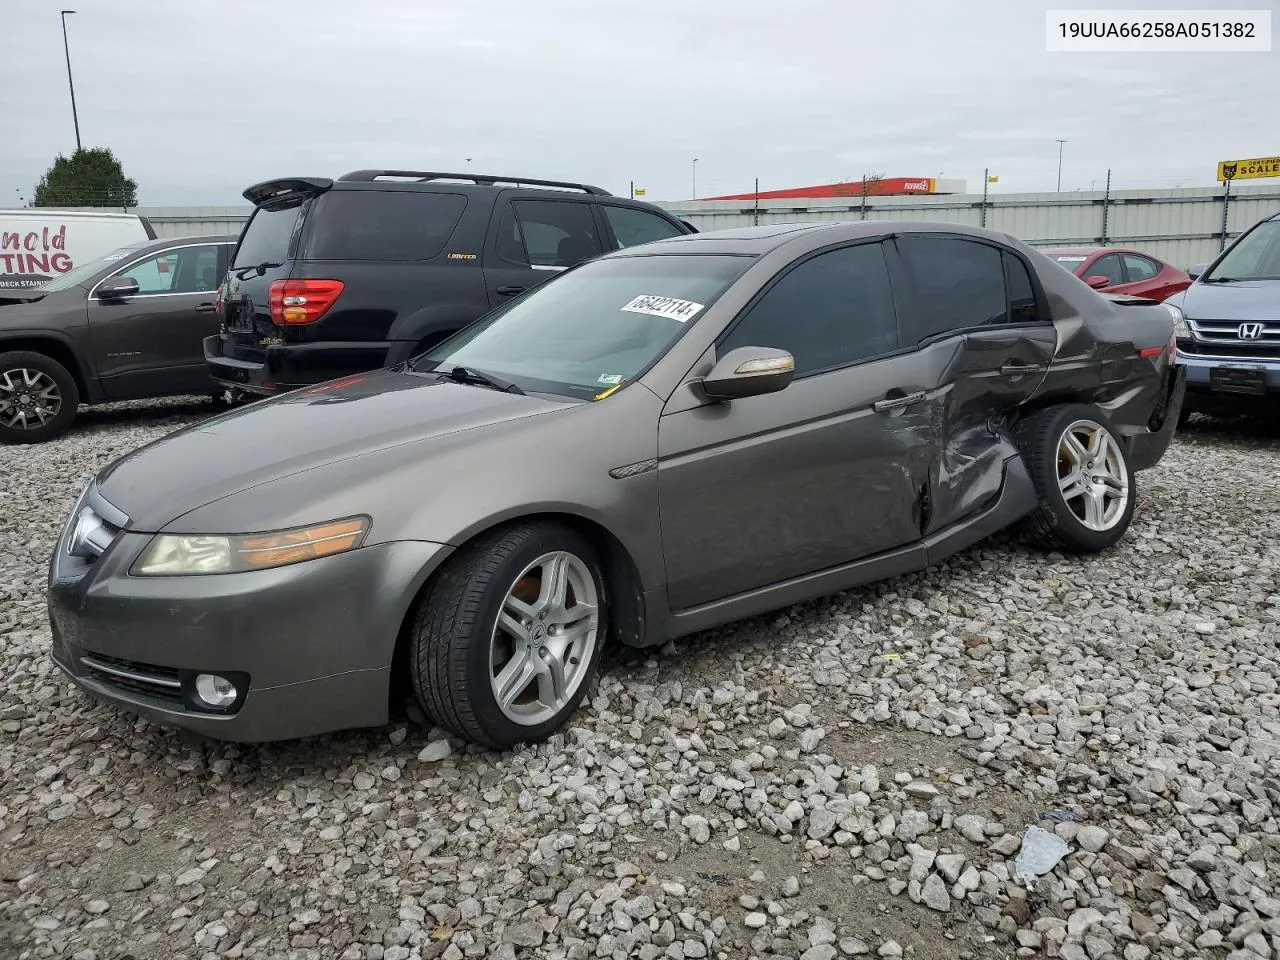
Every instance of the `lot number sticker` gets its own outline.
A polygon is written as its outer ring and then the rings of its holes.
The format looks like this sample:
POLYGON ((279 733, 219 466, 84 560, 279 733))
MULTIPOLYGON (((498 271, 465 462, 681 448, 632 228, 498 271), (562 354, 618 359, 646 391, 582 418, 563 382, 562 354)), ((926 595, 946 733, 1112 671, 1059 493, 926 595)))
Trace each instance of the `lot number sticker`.
POLYGON ((685 323, 703 309, 704 305, 695 302, 674 298, 651 295, 640 295, 622 307, 623 311, 663 317, 685 323))

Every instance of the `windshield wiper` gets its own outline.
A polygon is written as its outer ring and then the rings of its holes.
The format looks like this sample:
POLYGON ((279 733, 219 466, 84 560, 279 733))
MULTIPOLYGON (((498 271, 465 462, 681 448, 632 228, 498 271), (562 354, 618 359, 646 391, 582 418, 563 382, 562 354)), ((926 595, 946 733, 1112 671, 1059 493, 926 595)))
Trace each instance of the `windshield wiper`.
POLYGON ((283 264, 276 262, 265 261, 257 264, 240 267, 233 267, 231 271, 236 273, 238 279, 243 280, 248 272, 256 270, 259 276, 263 274, 265 270, 281 266, 283 264))
POLYGON ((510 382, 489 374, 483 373, 472 368, 455 365, 446 371, 435 371, 456 382, 483 385, 505 392, 514 393, 524 395, 524 391, 514 383, 510 382))

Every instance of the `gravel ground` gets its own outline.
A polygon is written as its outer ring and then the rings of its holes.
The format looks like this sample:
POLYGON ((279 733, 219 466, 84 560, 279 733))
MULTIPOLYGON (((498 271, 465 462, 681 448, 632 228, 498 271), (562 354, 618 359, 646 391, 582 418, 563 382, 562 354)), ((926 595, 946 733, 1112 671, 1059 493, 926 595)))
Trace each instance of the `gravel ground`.
POLYGON ((842 957, 1280 958, 1280 624, 1280 430, 1193 422, 1159 468, 1141 476, 1142 499, 1129 537, 1111 553, 1087 560, 1035 553, 1014 536, 993 540, 936 569, 737 624, 659 651, 614 653, 593 696, 564 735, 536 749, 501 755, 465 747, 410 721, 380 729, 260 748, 198 742, 94 702, 64 681, 48 659, 44 595, 47 556, 65 510, 90 472, 134 446, 208 413, 207 406, 142 404, 90 412, 68 437, 37 448, 0 448, 0 941, 0 957, 151 958, 653 958, 842 957), (1012 873, 1023 834, 1034 823, 1066 840, 1070 852, 1029 890, 1012 873))

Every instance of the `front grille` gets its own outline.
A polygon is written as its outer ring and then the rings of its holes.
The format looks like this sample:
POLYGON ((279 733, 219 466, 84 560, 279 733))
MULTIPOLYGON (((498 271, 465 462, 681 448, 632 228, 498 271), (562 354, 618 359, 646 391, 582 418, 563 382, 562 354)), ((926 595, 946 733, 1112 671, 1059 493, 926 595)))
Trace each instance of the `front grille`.
POLYGON ((1185 352, 1207 355, 1275 357, 1280 355, 1280 320, 1262 321, 1214 320, 1194 320, 1189 322, 1193 335, 1194 348, 1185 352))
POLYGON ((110 657, 96 653, 86 653, 79 656, 80 663, 93 679, 107 686, 179 706, 184 706, 178 670, 110 657))
POLYGON ((1187 355, 1230 358, 1280 359, 1280 340, 1272 342, 1264 340, 1239 340, 1219 342, 1205 342, 1201 340, 1180 340, 1177 347, 1178 351, 1187 355))

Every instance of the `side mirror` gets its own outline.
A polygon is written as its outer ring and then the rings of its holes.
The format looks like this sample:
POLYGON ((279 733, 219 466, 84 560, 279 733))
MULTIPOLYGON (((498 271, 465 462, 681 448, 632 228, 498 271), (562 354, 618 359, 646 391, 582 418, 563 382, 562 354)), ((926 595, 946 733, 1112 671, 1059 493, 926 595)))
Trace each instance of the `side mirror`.
POLYGON ((787 351, 771 348, 747 346, 735 349, 719 359, 710 372, 700 383, 704 393, 713 400, 733 400, 780 391, 789 385, 793 377, 795 365, 793 356, 787 351))
POLYGON ((1087 284, 1094 289, 1102 288, 1108 286, 1110 282, 1108 277, 1101 275, 1090 275, 1085 278, 1087 284))
POLYGON ((137 295, 140 288, 137 280, 128 276, 112 277, 101 284, 97 289, 98 297, 102 299, 121 299, 137 295))
POLYGON ((1208 265, 1205 263, 1194 264, 1188 271, 1188 274, 1191 278, 1193 280, 1197 279, 1205 273, 1208 265))

